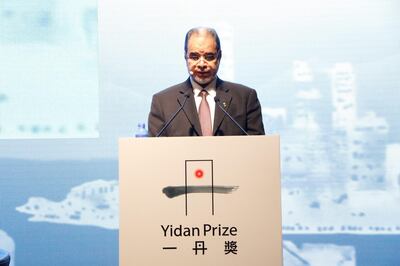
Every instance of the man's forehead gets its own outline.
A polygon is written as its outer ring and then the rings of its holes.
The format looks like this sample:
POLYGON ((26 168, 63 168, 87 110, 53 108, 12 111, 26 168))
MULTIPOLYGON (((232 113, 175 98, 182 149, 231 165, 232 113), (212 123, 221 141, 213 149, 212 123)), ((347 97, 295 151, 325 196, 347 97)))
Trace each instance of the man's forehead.
POLYGON ((216 43, 214 38, 210 33, 206 32, 201 32, 197 33, 193 33, 190 37, 188 41, 188 46, 189 50, 203 50, 207 52, 211 50, 211 52, 212 52, 216 50, 216 43))

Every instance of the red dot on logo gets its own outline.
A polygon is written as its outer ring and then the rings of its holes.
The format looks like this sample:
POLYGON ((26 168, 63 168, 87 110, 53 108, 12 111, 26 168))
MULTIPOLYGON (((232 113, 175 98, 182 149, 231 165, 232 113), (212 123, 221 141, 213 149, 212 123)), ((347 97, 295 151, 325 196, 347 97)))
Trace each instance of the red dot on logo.
POLYGON ((205 175, 204 174, 203 170, 199 169, 198 168, 195 172, 196 179, 197 178, 201 178, 205 175))

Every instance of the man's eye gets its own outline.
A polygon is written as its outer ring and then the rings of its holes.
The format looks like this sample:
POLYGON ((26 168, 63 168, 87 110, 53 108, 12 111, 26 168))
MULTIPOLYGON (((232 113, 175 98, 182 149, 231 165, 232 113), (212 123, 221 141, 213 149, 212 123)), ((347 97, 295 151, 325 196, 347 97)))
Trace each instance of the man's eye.
POLYGON ((189 57, 190 59, 195 60, 196 60, 196 61, 200 59, 200 55, 194 54, 190 54, 189 57))
POLYGON ((214 54, 207 54, 204 56, 205 60, 210 61, 212 61, 216 58, 214 54))

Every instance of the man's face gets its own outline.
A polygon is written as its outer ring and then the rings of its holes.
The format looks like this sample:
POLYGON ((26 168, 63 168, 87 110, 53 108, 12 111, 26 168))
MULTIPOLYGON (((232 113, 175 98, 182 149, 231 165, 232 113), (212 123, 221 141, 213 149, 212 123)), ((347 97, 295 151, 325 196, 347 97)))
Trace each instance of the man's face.
POLYGON ((220 57, 218 53, 215 41, 212 35, 206 32, 201 32, 192 34, 188 42, 188 50, 186 56, 186 60, 188 71, 191 77, 200 85, 205 86, 209 84, 216 76, 219 66, 220 61, 220 57))

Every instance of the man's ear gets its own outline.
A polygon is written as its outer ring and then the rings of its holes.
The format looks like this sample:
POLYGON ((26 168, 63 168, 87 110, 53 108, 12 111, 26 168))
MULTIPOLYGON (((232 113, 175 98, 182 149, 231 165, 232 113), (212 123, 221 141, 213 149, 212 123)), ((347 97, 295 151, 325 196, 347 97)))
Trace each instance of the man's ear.
POLYGON ((220 50, 218 54, 218 55, 217 59, 220 60, 221 60, 222 56, 222 50, 220 50))

